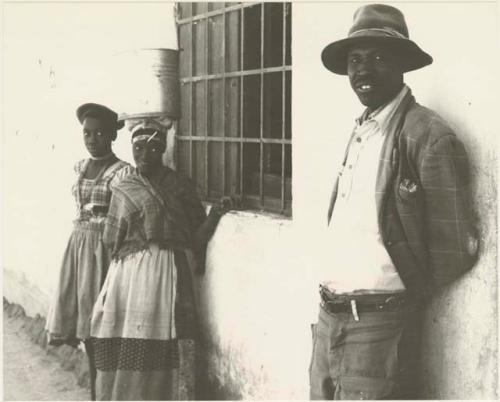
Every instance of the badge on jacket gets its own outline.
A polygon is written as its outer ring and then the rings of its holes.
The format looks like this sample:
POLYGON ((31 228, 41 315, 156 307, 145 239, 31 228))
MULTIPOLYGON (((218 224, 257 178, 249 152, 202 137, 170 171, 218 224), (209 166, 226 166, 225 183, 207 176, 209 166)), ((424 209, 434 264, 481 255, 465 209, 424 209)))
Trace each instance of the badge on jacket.
POLYGON ((404 200, 408 200, 413 198, 416 193, 418 189, 418 185, 410 180, 411 179, 404 178, 406 179, 402 179, 399 185, 399 193, 400 197, 404 200))

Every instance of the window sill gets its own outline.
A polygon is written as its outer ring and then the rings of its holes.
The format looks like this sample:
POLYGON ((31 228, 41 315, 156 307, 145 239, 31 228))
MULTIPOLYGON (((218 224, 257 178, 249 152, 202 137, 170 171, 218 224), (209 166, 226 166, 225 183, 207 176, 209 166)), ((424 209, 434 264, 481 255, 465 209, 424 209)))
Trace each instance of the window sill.
MULTIPOLYGON (((268 211, 242 208, 243 209, 235 209, 231 210, 224 215, 225 216, 251 218, 257 218, 261 217, 273 220, 292 222, 293 218, 291 214, 287 215, 282 214, 268 211)), ((207 213, 215 202, 206 201, 202 201, 202 203, 206 209, 207 213)))

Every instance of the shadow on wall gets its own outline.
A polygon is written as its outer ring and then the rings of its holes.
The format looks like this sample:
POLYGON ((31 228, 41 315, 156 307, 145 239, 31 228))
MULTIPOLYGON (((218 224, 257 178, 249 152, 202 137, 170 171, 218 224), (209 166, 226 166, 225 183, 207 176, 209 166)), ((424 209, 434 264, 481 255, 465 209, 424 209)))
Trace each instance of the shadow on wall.
POLYGON ((497 247, 498 232, 497 223, 497 182, 498 160, 495 147, 488 146, 497 141, 492 139, 481 137, 480 127, 471 127, 470 120, 462 120, 464 116, 452 115, 443 111, 449 110, 449 105, 444 109, 435 104, 437 110, 450 124, 464 144, 469 157, 471 177, 470 187, 472 208, 476 219, 476 225, 479 235, 479 256, 476 265, 460 279, 434 296, 426 311, 423 329, 422 356, 422 368, 423 382, 422 397, 432 399, 497 398, 498 380, 497 370, 498 366, 498 320, 497 247), (483 373, 472 377, 471 373, 483 373))
MULTIPOLYGON (((233 381, 225 383, 221 383, 219 379, 214 376, 214 371, 211 367, 211 362, 216 361, 221 362, 227 359, 229 354, 225 353, 206 336, 200 334, 199 342, 197 346, 196 363, 196 371, 195 394, 197 400, 241 400, 245 398, 242 392, 244 385, 244 378, 241 376, 241 383, 237 383, 233 381)), ((238 363, 233 360, 233 364, 238 363)), ((231 354, 232 359, 235 356, 231 354)))

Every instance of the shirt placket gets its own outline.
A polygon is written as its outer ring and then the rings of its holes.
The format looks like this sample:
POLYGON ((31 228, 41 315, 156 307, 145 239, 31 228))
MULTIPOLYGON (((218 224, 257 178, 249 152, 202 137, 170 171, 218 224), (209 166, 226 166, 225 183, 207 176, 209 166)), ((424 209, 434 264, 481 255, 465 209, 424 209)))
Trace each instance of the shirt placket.
POLYGON ((346 161, 340 173, 339 186, 339 193, 340 197, 344 200, 348 200, 351 193, 353 181, 354 172, 356 168, 359 158, 360 153, 363 147, 363 133, 358 131, 355 135, 350 145, 346 161))

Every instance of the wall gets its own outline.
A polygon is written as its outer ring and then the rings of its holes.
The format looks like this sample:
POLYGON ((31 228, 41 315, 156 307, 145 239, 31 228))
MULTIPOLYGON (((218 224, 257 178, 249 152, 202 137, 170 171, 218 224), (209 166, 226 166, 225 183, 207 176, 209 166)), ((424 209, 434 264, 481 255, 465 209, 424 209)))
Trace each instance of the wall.
MULTIPOLYGON (((177 48, 177 42, 172 3, 56 3, 10 3, 3 4, 3 72, 2 183, 2 261, 5 298, 22 304, 28 314, 45 314, 56 284, 61 260, 75 213, 70 189, 74 179, 73 166, 76 161, 87 156, 80 133, 81 129, 75 115, 76 107, 85 102, 104 103, 118 110, 138 89, 130 90, 130 82, 137 83, 127 64, 119 64, 120 56, 131 49, 160 47, 177 48)), ((114 146, 115 153, 124 160, 131 161, 130 135, 125 129, 120 131, 114 146)))
MULTIPOLYGON (((497 193, 497 134, 495 118, 498 112, 498 11, 496 3, 396 2, 406 16, 411 38, 434 57, 433 65, 405 75, 405 79, 413 91, 419 103, 434 109, 448 120, 465 144, 470 155, 474 182, 475 208, 479 214, 481 237, 481 257, 475 268, 453 286, 436 297, 429 307, 425 323, 424 356, 425 384, 424 395, 431 398, 471 399, 496 398, 498 358, 497 351, 497 193)), ((294 71, 293 81, 294 95, 293 111, 294 145, 294 221, 309 221, 310 227, 321 227, 333 176, 343 154, 344 146, 353 124, 353 120, 362 110, 345 77, 333 75, 323 68, 319 59, 322 48, 332 40, 344 37, 350 26, 353 12, 359 4, 350 3, 334 4, 313 4, 295 3, 293 13, 294 45, 293 49, 294 71)))
POLYGON ((313 271, 303 264, 302 258, 304 236, 296 233, 292 222, 265 215, 258 215, 251 213, 234 212, 224 217, 208 249, 206 274, 200 281, 200 301, 203 332, 208 338, 207 349, 209 353, 208 369, 210 384, 221 387, 217 393, 201 396, 226 397, 233 399, 303 399, 307 397, 306 375, 310 357, 311 334, 308 328, 316 313, 316 295, 317 283, 312 276, 313 271))
MULTIPOLYGON (((311 340, 309 324, 317 318, 317 283, 325 266, 322 256, 329 248, 322 242, 326 211, 333 178, 355 117, 362 111, 345 78, 330 74, 320 63, 320 51, 332 40, 345 36, 358 3, 300 3, 293 4, 293 220, 239 211, 225 216, 209 246, 206 275, 198 281, 202 323, 208 355, 208 380, 214 388, 211 392, 221 397, 253 399, 307 399, 311 340)), ((80 129, 73 113, 77 105, 91 99, 112 104, 129 95, 126 87, 116 87, 113 71, 108 71, 111 52, 140 47, 176 47, 172 35, 173 23, 170 4, 94 3, 4 4, 4 131, 2 147, 2 185, 4 294, 11 300, 23 304, 29 313, 45 314, 71 224, 73 202, 69 192, 72 181, 71 167, 75 160, 86 155, 76 136, 80 129), (38 16, 58 14, 56 22, 38 16)), ((426 396, 433 398, 496 398, 497 381, 497 358, 496 187, 497 179, 496 142, 494 118, 497 112, 497 32, 496 5, 492 3, 426 3, 397 3, 406 15, 412 37, 436 59, 431 67, 406 75, 407 81, 422 104, 432 107, 448 119, 468 148, 473 169, 475 203, 480 217, 482 243, 481 258, 474 270, 432 302, 427 315, 425 333, 426 396), (470 21, 482 21, 470 30, 470 21)), ((124 133, 116 147, 118 155, 130 161, 128 134, 124 133)))

